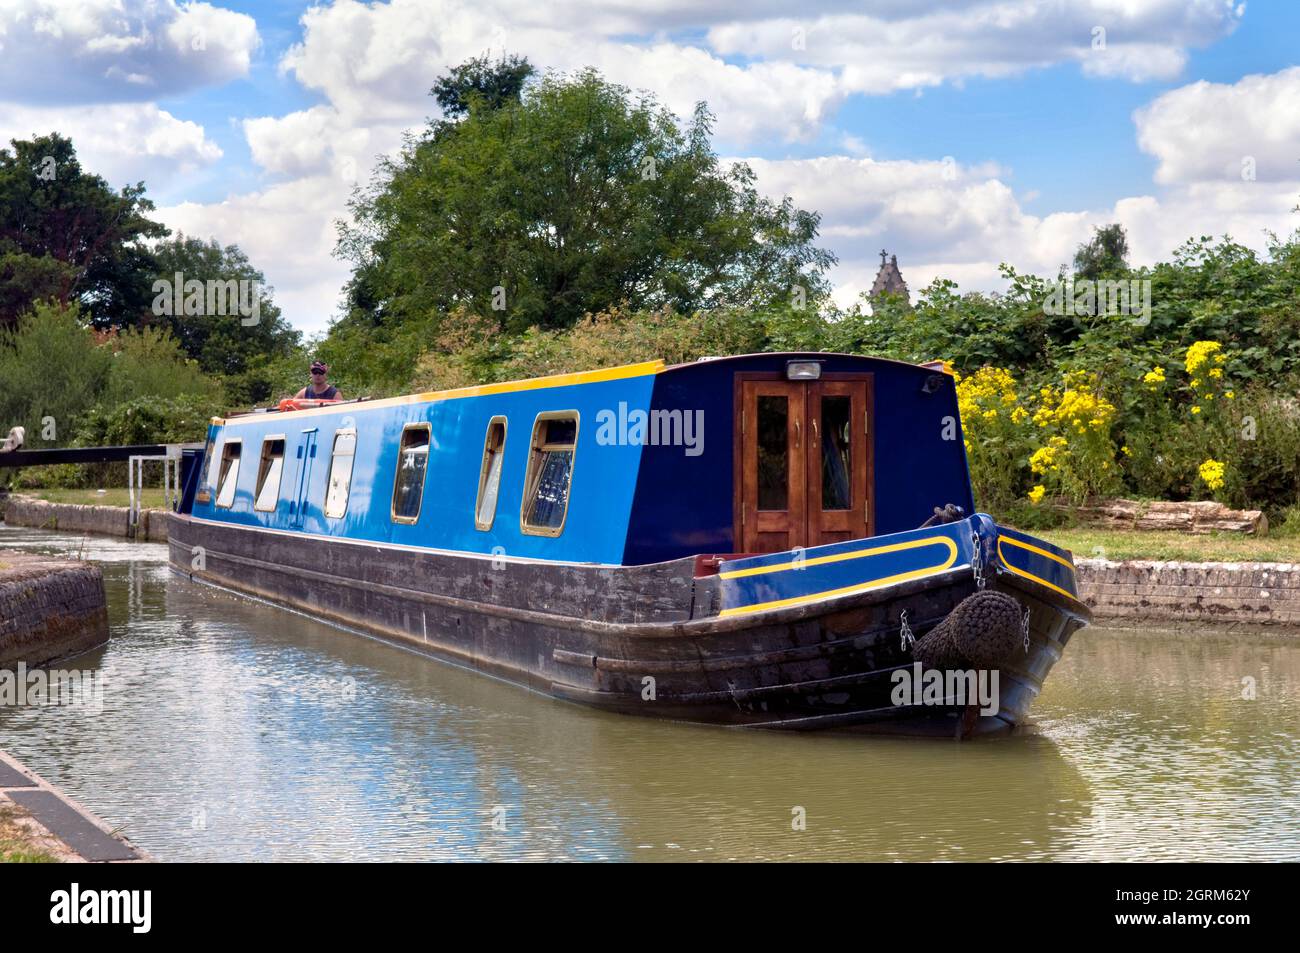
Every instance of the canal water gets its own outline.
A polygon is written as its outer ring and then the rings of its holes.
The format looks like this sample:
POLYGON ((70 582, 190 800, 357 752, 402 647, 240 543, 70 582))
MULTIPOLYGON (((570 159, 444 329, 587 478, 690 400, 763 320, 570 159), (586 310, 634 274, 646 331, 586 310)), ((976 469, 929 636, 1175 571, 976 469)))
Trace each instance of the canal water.
POLYGON ((187 581, 169 572, 163 546, 0 526, 0 546, 91 559, 104 569, 113 637, 107 648, 65 665, 104 676, 103 707, 0 707, 0 746, 77 798, 162 861, 537 859, 694 860, 752 859, 921 860, 1300 860, 1300 636, 1086 630, 1075 637, 1034 708, 1036 727, 1024 736, 974 743, 752 732, 672 724, 590 711, 538 696, 273 607, 187 581))

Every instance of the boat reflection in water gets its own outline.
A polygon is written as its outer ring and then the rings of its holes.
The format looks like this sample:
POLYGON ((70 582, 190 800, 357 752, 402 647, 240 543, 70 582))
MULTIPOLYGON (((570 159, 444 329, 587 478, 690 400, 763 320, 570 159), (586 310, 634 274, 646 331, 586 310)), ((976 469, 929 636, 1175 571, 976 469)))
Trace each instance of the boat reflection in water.
POLYGON ((113 637, 107 648, 74 663, 105 674, 104 712, 48 707, 0 707, 2 745, 163 860, 296 860, 534 858, 1064 859, 1300 860, 1294 765, 1300 761, 1300 642, 1242 634, 1086 631, 1076 638, 1035 706, 1036 730, 982 743, 735 731, 614 715, 561 703, 349 633, 312 618, 189 581, 168 571, 164 546, 0 526, 0 544, 67 556, 80 551, 103 568, 113 637), (1257 699, 1242 699, 1242 677, 1255 678, 1257 699), (806 831, 792 829, 798 807, 806 811, 806 831))
MULTIPOLYGON (((957 745, 947 741, 734 731, 677 723, 653 723, 555 702, 458 668, 413 664, 410 653, 180 580, 168 588, 172 614, 192 614, 199 599, 202 616, 257 635, 238 639, 249 658, 286 654, 302 661, 288 672, 237 675, 214 693, 228 699, 241 692, 246 710, 226 728, 228 702, 217 703, 209 733, 215 739, 256 724, 262 733, 245 739, 252 751, 250 779, 280 792, 276 801, 299 796, 336 817, 321 829, 344 842, 373 839, 367 850, 410 857, 671 859, 778 858, 934 860, 1048 857, 1065 850, 1090 821, 1090 800, 1085 780, 1052 740, 1031 731, 991 743, 957 745), (804 809, 805 830, 795 830, 796 808, 804 809), (353 831, 354 818, 365 818, 363 831, 353 831)), ((205 622, 200 642, 216 650, 221 635, 205 622)), ((282 819, 265 825, 260 837, 282 837, 282 819)))

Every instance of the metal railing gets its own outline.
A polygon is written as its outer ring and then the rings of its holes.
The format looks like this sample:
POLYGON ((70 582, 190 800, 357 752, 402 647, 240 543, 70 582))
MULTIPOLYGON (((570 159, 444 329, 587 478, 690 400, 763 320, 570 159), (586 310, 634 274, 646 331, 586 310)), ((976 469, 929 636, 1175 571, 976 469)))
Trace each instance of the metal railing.
POLYGON ((154 460, 163 462, 164 480, 164 502, 166 509, 174 511, 177 507, 181 492, 181 464, 183 444, 169 444, 162 447, 163 453, 133 454, 128 457, 128 489, 129 493, 128 538, 135 538, 138 530, 143 491, 143 476, 145 463, 154 460))

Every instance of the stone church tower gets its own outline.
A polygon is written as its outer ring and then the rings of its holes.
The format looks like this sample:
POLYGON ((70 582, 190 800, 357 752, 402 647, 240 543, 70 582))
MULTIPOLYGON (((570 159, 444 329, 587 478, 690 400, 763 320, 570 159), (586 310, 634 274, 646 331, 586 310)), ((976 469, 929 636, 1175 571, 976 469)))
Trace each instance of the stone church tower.
POLYGON ((885 293, 899 294, 910 304, 910 297, 908 289, 899 269, 896 255, 888 255, 883 248, 880 253, 881 259, 881 265, 868 296, 873 298, 885 293))

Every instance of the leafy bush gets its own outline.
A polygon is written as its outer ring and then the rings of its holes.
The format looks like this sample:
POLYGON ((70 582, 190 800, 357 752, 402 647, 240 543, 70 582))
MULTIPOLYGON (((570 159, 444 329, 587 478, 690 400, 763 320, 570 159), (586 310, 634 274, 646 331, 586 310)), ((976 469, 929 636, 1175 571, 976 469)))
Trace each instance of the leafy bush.
POLYGON ((84 324, 77 308, 42 302, 26 315, 15 331, 0 332, 0 425, 6 433, 11 426, 25 426, 28 447, 66 444, 67 436, 73 433, 98 398, 109 377, 112 354, 97 345, 91 330, 84 324))
POLYGON ((213 415, 220 413, 220 403, 208 396, 188 394, 173 398, 165 399, 142 397, 123 402, 96 406, 87 416, 77 435, 77 444, 81 446, 109 446, 164 443, 196 442, 205 439, 208 423, 213 415))
POLYGON ((0 484, 5 483, 4 476, 8 474, 8 483, 10 490, 19 491, 28 488, 52 488, 56 487, 77 488, 89 485, 86 467, 78 464, 59 464, 53 465, 4 470, 0 468, 0 484))
POLYGON ((113 354, 106 386, 100 400, 102 404, 110 406, 144 397, 167 399, 189 394, 214 399, 222 392, 220 382, 202 371, 197 362, 186 357, 175 337, 165 328, 144 327, 128 330, 109 339, 113 354))
POLYGON ((1292 378, 1287 386, 1272 387, 1261 383, 1249 386, 1235 407, 1230 423, 1227 459, 1238 475, 1235 484, 1242 503, 1271 511, 1270 521, 1285 520, 1288 512, 1296 519, 1296 528, 1300 531, 1300 397, 1300 377, 1292 378))

